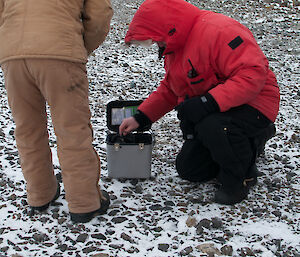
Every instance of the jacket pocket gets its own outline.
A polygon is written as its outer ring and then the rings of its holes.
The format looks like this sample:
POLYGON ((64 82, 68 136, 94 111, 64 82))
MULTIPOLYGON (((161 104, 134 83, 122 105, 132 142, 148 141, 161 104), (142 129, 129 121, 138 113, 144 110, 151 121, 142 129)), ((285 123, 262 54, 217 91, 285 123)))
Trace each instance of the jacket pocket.
POLYGON ((193 78, 188 78, 188 82, 189 86, 194 94, 197 95, 201 95, 207 93, 207 92, 218 84, 218 81, 215 75, 212 71, 207 71, 209 72, 202 73, 197 76, 193 78))
POLYGON ((218 80, 215 73, 212 68, 208 65, 197 65, 199 66, 194 65, 190 59, 188 59, 188 65, 185 66, 187 77, 186 76, 187 82, 194 95, 201 95, 207 93, 208 90, 214 87, 218 84, 218 80))

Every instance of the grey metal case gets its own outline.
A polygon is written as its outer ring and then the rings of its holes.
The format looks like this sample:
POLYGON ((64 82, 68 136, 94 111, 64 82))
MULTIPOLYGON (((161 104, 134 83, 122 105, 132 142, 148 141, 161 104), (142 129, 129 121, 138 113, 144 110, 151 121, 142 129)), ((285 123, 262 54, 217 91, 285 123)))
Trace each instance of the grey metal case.
POLYGON ((112 178, 127 178, 131 179, 136 178, 148 179, 151 175, 151 171, 152 151, 155 140, 153 134, 149 132, 139 131, 131 133, 125 136, 120 136, 118 133, 118 129, 123 119, 128 117, 133 116, 138 106, 143 101, 137 101, 133 100, 131 101, 113 101, 108 103, 107 108, 107 125, 110 130, 107 135, 106 141, 107 155, 107 162, 108 176, 112 178))

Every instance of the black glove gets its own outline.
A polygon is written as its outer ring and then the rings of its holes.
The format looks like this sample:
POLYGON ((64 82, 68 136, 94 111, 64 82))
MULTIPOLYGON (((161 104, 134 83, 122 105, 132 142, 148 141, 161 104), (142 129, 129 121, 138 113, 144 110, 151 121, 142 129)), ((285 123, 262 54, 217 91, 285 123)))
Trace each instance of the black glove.
POLYGON ((191 140, 194 139, 194 124, 185 119, 180 121, 180 127, 183 135, 183 139, 187 140, 191 140))
POLYGON ((178 112, 177 116, 182 122, 182 120, 186 120, 190 122, 195 124, 202 120, 203 118, 212 113, 220 111, 217 103, 212 96, 208 93, 207 94, 187 99, 177 106, 176 109, 178 112))
POLYGON ((137 130, 140 131, 145 131, 150 129, 152 124, 151 120, 142 112, 139 110, 137 110, 137 111, 133 116, 135 119, 139 124, 139 126, 137 130))

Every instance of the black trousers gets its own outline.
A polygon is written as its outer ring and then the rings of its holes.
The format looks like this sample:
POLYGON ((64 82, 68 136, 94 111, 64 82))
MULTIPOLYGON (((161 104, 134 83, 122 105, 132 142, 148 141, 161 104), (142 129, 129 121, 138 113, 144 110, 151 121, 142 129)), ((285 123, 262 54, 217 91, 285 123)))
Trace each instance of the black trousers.
POLYGON ((194 139, 185 141, 176 159, 176 168, 180 177, 187 180, 197 182, 203 182, 215 178, 226 188, 233 190, 242 186, 244 179, 252 176, 249 173, 249 168, 255 163, 257 154, 265 143, 267 139, 266 136, 266 129, 273 123, 257 110, 249 105, 244 105, 239 107, 233 108, 226 112, 211 114, 194 126, 194 139))

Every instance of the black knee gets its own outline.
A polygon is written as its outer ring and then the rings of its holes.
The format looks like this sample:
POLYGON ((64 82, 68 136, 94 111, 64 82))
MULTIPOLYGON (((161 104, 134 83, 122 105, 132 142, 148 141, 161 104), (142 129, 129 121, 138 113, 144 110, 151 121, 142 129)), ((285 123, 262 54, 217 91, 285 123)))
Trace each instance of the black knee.
POLYGON ((212 160, 209 151, 203 149, 199 152, 194 148, 187 149, 189 145, 185 145, 185 146, 182 150, 178 155, 176 159, 176 169, 180 178, 193 182, 204 182, 216 178, 219 170, 219 166, 214 162, 212 160))
POLYGON ((251 142, 253 145, 254 149, 256 152, 256 157, 263 153, 265 146, 266 142, 273 137, 276 133, 276 128, 274 124, 275 123, 271 123, 264 129, 262 129, 260 133, 254 137, 251 138, 251 142))
POLYGON ((190 174, 193 173, 194 173, 190 166, 188 161, 187 160, 185 153, 181 152, 177 155, 176 161, 175 163, 177 172, 180 178, 185 179, 183 180, 193 181, 193 179, 190 174))

